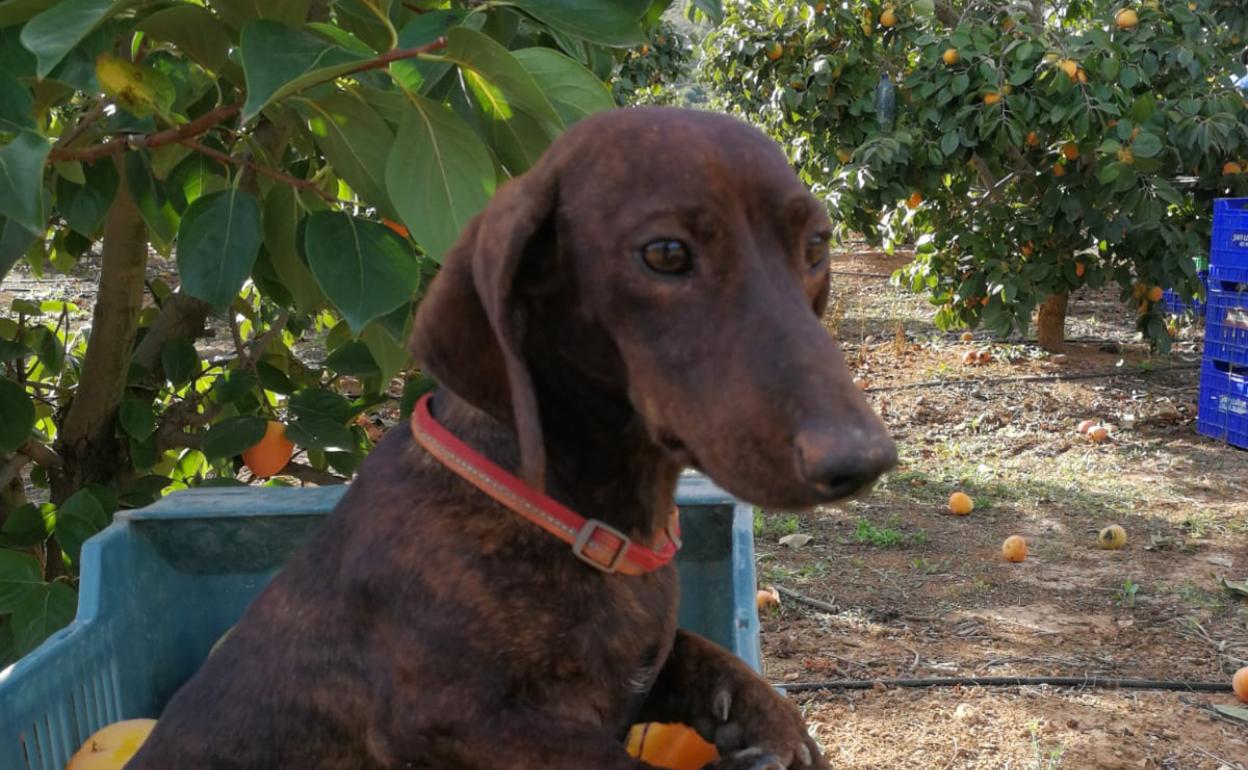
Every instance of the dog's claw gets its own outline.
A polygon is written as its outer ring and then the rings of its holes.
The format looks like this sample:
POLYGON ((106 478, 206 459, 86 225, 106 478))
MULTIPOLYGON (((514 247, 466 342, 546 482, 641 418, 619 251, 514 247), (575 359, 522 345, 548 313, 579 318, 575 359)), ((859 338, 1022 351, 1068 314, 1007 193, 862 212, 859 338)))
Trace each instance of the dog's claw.
POLYGON ((799 744, 796 751, 797 759, 801 765, 812 765, 812 754, 810 748, 803 744, 799 744))
POLYGON ((714 695, 712 705, 712 713, 722 722, 727 722, 730 715, 732 700, 732 696, 730 691, 726 689, 718 689, 714 695))

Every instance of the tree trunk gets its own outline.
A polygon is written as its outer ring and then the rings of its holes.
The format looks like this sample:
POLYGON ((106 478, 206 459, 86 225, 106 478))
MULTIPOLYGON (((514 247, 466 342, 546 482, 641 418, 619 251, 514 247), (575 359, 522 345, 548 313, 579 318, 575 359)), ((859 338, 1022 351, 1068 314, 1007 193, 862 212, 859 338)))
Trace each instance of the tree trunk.
POLYGON ((1037 343, 1042 349, 1052 352, 1057 352, 1062 350, 1064 343, 1064 334, 1068 300, 1069 296, 1068 291, 1047 296, 1039 308, 1037 322, 1037 343))
POLYGON ((91 332, 76 393, 60 426, 56 445, 65 465, 53 480, 52 497, 59 504, 87 482, 110 483, 122 467, 128 454, 116 437, 116 415, 124 395, 142 303, 148 242, 146 226, 129 192, 122 155, 113 159, 119 175, 119 185, 105 222, 102 250, 102 267, 97 301, 93 312, 91 332))

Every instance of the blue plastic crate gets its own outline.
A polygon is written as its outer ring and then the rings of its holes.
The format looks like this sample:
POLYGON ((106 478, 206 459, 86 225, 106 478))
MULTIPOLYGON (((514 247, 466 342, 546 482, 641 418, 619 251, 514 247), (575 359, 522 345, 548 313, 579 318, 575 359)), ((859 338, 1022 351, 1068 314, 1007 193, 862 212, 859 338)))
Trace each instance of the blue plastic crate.
POLYGON ((1219 199, 1214 202, 1213 233, 1211 247, 1210 266, 1239 269, 1248 268, 1248 197, 1235 199, 1219 199))
POLYGON ((1198 411, 1197 430, 1201 434, 1224 441, 1241 448, 1248 448, 1248 366, 1237 366, 1223 362, 1207 361, 1202 366, 1198 411))
POLYGON ((1248 264, 1238 267, 1224 265, 1210 268, 1208 281, 1215 281, 1219 283, 1227 283, 1248 286, 1248 264))
MULTIPOLYGON (((173 693, 200 667, 210 648, 335 505, 344 490, 340 487, 312 489, 201 488, 172 494, 148 508, 119 514, 112 525, 83 545, 79 607, 75 621, 9 669, 0 672, 0 770, 63 770, 71 754, 97 729, 120 719, 157 716, 173 693)), ((753 511, 698 475, 682 477, 678 493, 684 545, 677 558, 681 584, 680 624, 715 641, 761 671, 753 555, 753 511)))
POLYGON ((1237 283, 1215 281, 1211 274, 1206 311, 1205 338, 1205 359, 1239 365, 1248 365, 1248 291, 1236 291, 1241 285, 1237 283))
MULTIPOLYGON (((1195 296, 1190 303, 1184 300, 1178 292, 1168 288, 1163 295, 1163 303, 1168 313, 1172 315, 1183 315, 1189 312, 1197 316, 1204 316, 1206 302, 1195 296)), ((1207 291, 1209 271, 1200 271, 1197 275, 1207 291)))

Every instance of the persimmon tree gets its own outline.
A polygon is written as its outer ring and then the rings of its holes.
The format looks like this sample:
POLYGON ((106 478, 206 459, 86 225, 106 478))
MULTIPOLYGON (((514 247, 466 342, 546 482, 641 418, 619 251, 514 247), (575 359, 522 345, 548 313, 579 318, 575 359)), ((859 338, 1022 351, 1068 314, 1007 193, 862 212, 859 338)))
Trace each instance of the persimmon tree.
MULTIPOLYGON (((430 382, 413 372, 403 343, 415 305, 448 247, 501 181, 528 168, 557 134, 586 115, 614 106, 607 80, 649 37, 671 0, 511 0, 505 3, 464 0, 0 0, 0 280, 21 260, 36 277, 69 271, 88 254, 99 264, 98 296, 92 307, 58 299, 16 299, 0 313, 0 667, 72 618, 81 543, 110 522, 113 513, 182 487, 259 481, 240 458, 279 421, 296 454, 268 483, 336 483, 350 476, 400 404, 404 410, 430 382), (176 261, 176 279, 150 269, 156 255, 176 261)), ((718 2, 701 1, 702 12, 718 14, 718 2)))
POLYGON ((1037 341, 1049 350, 1061 348, 1068 293, 1075 288, 1117 283, 1123 300, 1137 312, 1139 330, 1161 348, 1170 344, 1160 306, 1161 287, 1174 287, 1189 297, 1199 290, 1196 259, 1207 255, 1214 197, 1248 194, 1248 105, 1233 81, 1244 72, 1240 57, 1248 37, 1248 7, 1237 0, 1070 0, 1066 2, 989 2, 762 0, 728 3, 725 22, 707 40, 703 74, 729 108, 760 122, 787 147, 795 163, 828 201, 842 228, 891 247, 913 237, 918 256, 894 277, 899 283, 929 294, 941 329, 982 325, 998 333, 1028 328, 1038 307, 1037 341))

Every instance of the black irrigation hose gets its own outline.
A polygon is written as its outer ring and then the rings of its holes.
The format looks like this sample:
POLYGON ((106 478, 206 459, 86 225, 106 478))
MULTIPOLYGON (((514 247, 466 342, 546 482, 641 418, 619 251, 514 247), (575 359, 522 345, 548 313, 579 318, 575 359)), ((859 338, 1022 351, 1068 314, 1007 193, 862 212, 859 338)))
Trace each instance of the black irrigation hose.
POLYGON ((1232 692, 1232 684, 1221 682, 1197 682, 1112 678, 1102 678, 1094 676, 1076 677, 1023 677, 991 676, 987 677, 960 677, 913 679, 836 680, 820 682, 790 683, 778 683, 774 685, 789 693, 814 692, 824 690, 873 689, 878 686, 918 688, 923 687, 976 686, 1004 687, 1046 685, 1061 687, 1087 687, 1113 689, 1137 689, 1200 692, 1232 692))
POLYGON ((1202 364, 1192 363, 1144 369, 1122 369, 1106 372, 1099 372, 990 378, 970 378, 946 380, 937 380, 903 384, 878 386, 865 388, 864 392, 884 392, 948 386, 953 387, 965 385, 987 385, 1005 383, 1026 383, 1097 379, 1106 379, 1136 374, 1148 374, 1199 369, 1202 364))

